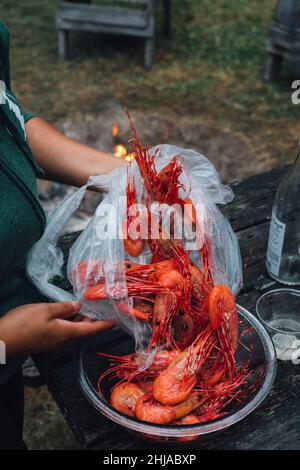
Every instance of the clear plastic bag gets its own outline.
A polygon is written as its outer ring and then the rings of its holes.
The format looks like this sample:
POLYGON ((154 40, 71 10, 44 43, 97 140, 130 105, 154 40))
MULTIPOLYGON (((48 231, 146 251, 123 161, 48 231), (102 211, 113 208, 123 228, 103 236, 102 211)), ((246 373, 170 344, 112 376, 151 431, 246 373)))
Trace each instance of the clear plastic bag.
MULTIPOLYGON (((125 252, 122 236, 122 222, 126 217, 126 201, 127 169, 122 167, 105 176, 91 177, 87 184, 70 196, 49 215, 46 228, 42 237, 34 246, 28 256, 27 270, 29 276, 38 289, 51 300, 58 301, 80 300, 82 305, 81 314, 96 319, 114 319, 130 334, 136 338, 136 351, 144 351, 151 334, 151 324, 142 322, 120 310, 119 306, 127 304, 129 309, 132 305, 132 299, 128 297, 124 264, 125 259, 141 264, 151 263, 152 254, 147 244, 141 254, 136 258, 132 258, 125 252), (63 254, 58 245, 58 240, 67 222, 79 206, 86 191, 91 186, 105 193, 103 198, 91 220, 70 249, 67 266, 67 275, 74 292, 65 291, 54 284, 54 278, 61 276, 64 262, 63 254), (105 280, 106 300, 88 301, 84 296, 86 289, 92 284, 105 280)), ((167 166, 174 156, 182 163, 183 172, 179 178, 185 189, 180 189, 182 198, 188 196, 194 204, 202 229, 199 244, 203 243, 204 236, 210 243, 210 262, 214 284, 225 284, 236 294, 242 285, 242 267, 238 241, 229 223, 219 210, 216 204, 225 204, 233 200, 233 191, 227 186, 222 185, 215 169, 208 159, 193 150, 184 149, 170 145, 162 145, 150 150, 152 155, 157 152, 155 165, 158 171, 167 166), (199 213, 198 207, 203 208, 199 213)), ((144 185, 136 160, 131 165, 131 174, 134 178, 139 203, 144 193, 144 185)), ((199 263, 199 249, 191 250, 185 239, 184 245, 190 252, 190 258, 199 263)))

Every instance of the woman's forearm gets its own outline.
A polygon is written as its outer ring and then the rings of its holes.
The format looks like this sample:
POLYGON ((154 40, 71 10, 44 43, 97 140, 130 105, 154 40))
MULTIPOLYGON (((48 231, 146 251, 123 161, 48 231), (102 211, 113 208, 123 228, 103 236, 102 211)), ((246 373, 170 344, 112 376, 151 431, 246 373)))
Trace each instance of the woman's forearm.
POLYGON ((81 186, 87 182, 89 176, 109 173, 116 168, 122 165, 126 165, 126 161, 116 158, 111 154, 101 152, 93 148, 79 143, 67 137, 45 121, 36 117, 29 120, 26 125, 26 129, 29 145, 35 157, 38 164, 45 170, 46 178, 52 180, 76 186, 81 186))

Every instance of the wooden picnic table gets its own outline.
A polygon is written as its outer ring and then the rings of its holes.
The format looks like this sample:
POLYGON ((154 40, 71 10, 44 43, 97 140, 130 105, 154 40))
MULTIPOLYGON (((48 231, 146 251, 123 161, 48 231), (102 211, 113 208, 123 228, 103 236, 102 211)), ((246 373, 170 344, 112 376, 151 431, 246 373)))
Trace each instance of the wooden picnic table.
MULTIPOLYGON (((240 422, 225 430, 200 439, 191 443, 179 443, 179 449, 257 449, 285 449, 294 450, 300 448, 300 365, 295 365, 290 362, 278 361, 278 371, 274 386, 265 401, 250 415, 240 422)), ((230 184, 236 196, 233 202, 223 207, 222 211, 229 220, 239 239, 244 268, 244 286, 237 299, 238 303, 255 313, 255 303, 263 290, 276 287, 275 282, 266 275, 265 260, 271 211, 276 190, 281 179, 287 170, 286 166, 230 184)), ((39 356, 36 361, 45 378, 50 391, 71 428, 84 448, 88 449, 117 450, 133 450, 144 449, 151 450, 176 449, 176 444, 145 441, 108 420, 92 407, 79 388, 77 365, 74 359, 74 351, 79 347, 78 343, 64 347, 55 353, 39 356)), ((127 340, 126 334, 119 330, 107 332, 105 343, 109 344, 114 341, 117 345, 127 340)), ((66 254, 76 235, 65 236, 62 241, 63 250, 66 254)))

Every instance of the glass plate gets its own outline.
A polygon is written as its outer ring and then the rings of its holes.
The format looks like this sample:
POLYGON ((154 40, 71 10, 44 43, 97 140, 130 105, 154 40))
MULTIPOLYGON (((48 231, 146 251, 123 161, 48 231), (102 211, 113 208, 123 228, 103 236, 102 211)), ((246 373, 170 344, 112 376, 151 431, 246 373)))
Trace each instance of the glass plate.
POLYGON ((195 439, 203 435, 224 429, 243 419, 257 408, 261 402, 265 399, 271 388, 276 375, 276 355, 272 341, 264 327, 251 313, 241 306, 237 305, 239 320, 243 330, 251 329, 243 337, 236 356, 238 365, 249 356, 249 348, 253 347, 253 352, 251 356, 250 368, 255 371, 246 386, 251 390, 247 395, 243 403, 229 405, 226 416, 205 423, 190 425, 161 425, 140 421, 121 413, 112 407, 108 400, 111 388, 116 382, 106 379, 102 383, 103 398, 98 394, 97 387, 99 376, 109 368, 109 359, 97 356, 97 352, 104 352, 108 354, 123 355, 134 352, 134 342, 125 337, 117 330, 113 331, 109 341, 107 332, 102 333, 96 337, 88 339, 81 349, 78 361, 79 373, 79 382, 83 393, 96 409, 111 420, 127 429, 135 432, 145 438, 157 440, 184 440, 184 438, 195 439), (252 386, 259 379, 259 386, 252 386))

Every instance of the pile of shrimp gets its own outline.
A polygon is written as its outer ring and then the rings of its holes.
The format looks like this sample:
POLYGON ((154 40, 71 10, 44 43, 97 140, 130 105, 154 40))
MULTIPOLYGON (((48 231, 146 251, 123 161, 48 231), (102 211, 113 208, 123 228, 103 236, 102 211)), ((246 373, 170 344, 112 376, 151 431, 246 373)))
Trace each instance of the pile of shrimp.
MULTIPOLYGON (((230 402, 241 400, 250 373, 249 362, 240 365, 236 364, 236 353, 240 343, 239 324, 234 293, 225 285, 213 283, 211 245, 209 239, 205 236, 199 252, 200 263, 193 262, 182 241, 172 236, 172 230, 168 237, 164 236, 163 229, 159 222, 159 236, 154 239, 150 237, 133 239, 126 233, 123 250, 131 257, 123 262, 129 303, 118 296, 118 285, 115 289, 115 302, 119 311, 140 321, 151 324, 152 332, 145 354, 134 353, 124 356, 115 356, 98 353, 109 358, 111 367, 99 377, 98 392, 102 394, 101 385, 104 378, 109 376, 118 381, 111 389, 110 402, 113 407, 124 414, 149 423, 183 425, 194 424, 216 419, 224 415, 230 402), (152 255, 152 263, 144 265, 131 261, 142 253, 147 243, 152 255)), ((152 155, 147 148, 142 146, 131 121, 133 136, 131 143, 133 152, 143 180, 144 190, 143 199, 149 208, 152 201, 169 205, 178 204, 183 208, 189 204, 190 222, 195 226, 197 215, 192 199, 179 197, 183 186, 179 179, 183 170, 180 162, 175 156, 168 165, 158 173, 155 165, 156 155, 152 155)), ((95 270, 89 269, 89 282, 83 296, 87 300, 97 302, 108 298, 105 280, 92 277, 99 267, 95 261, 95 270)), ((138 202, 134 178, 128 169, 127 180, 127 208, 138 202)), ((122 227, 124 232, 137 214, 128 211, 122 227)), ((83 262, 80 268, 82 274, 86 268, 83 262)))

